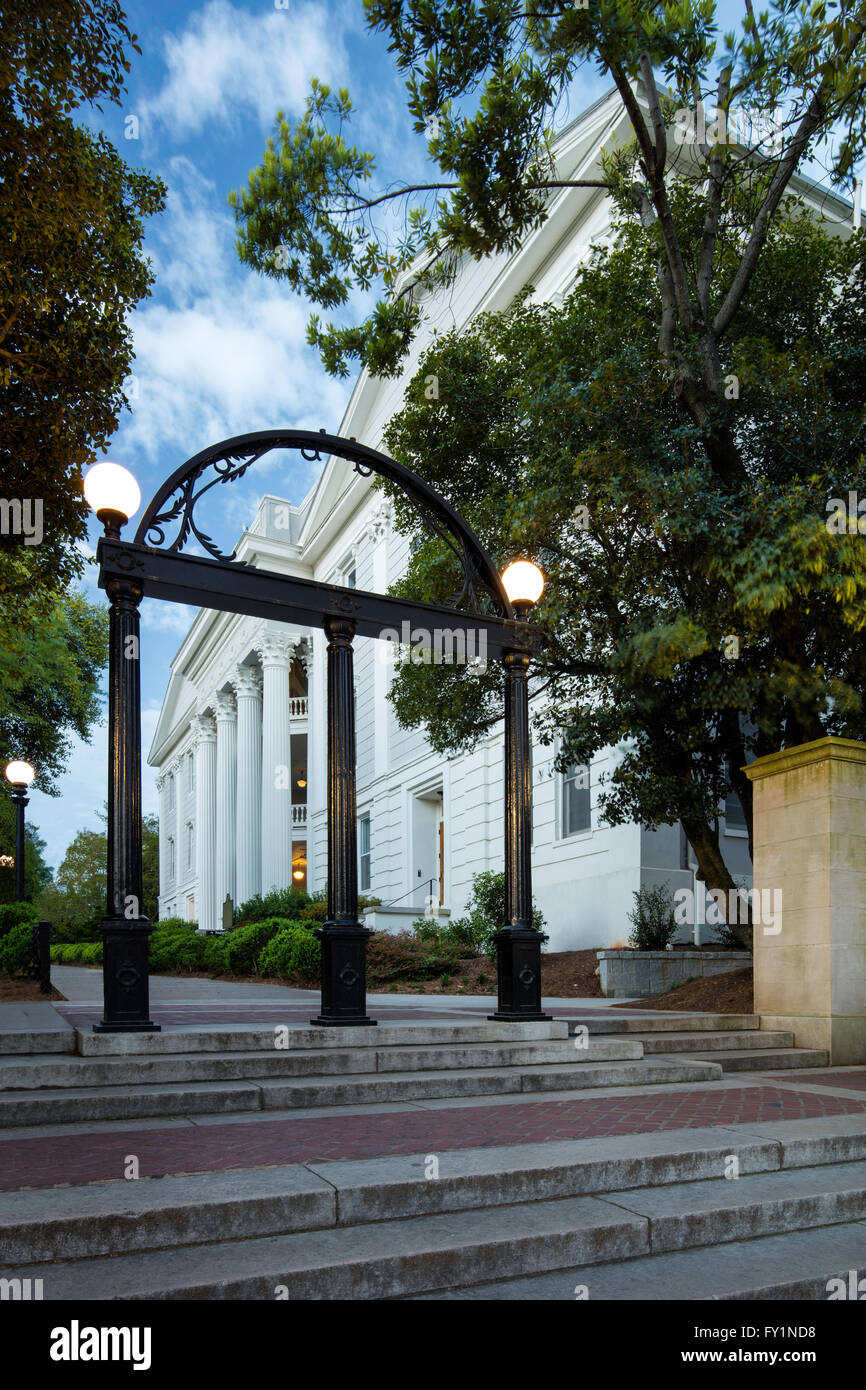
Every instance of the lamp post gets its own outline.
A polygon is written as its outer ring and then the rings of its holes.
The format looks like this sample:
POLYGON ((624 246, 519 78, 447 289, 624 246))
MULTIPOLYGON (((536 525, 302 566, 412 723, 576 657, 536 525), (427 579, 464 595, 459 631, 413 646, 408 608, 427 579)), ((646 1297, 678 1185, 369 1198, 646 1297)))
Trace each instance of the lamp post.
MULTIPOLYGON (((528 677, 529 655, 524 645, 503 651, 505 678, 505 789, 505 923, 494 937, 497 949, 498 1004, 492 1020, 513 1022, 548 1019, 541 1006, 541 945, 545 938, 532 924, 531 847, 531 787, 528 677)), ((520 624, 526 622, 530 608, 543 592, 544 578, 537 566, 527 561, 515 561, 502 574, 502 583, 520 624)))
POLYGON ((16 810, 15 892, 17 902, 23 901, 25 888, 25 808, 29 802, 27 792, 36 775, 31 765, 22 760, 14 760, 8 764, 5 770, 5 776, 12 786, 12 797, 16 810))
MULTIPOLYGON (((104 941, 103 956, 104 1015, 95 1032, 159 1031, 149 1017, 148 939, 153 927, 141 910, 142 889, 139 610, 143 586, 133 577, 113 575, 104 585, 109 596, 109 703, 107 889, 106 915, 99 927, 104 941)), ((119 465, 107 461, 90 467, 84 482, 85 497, 104 527, 105 540, 119 540, 122 527, 140 506, 140 492, 134 477, 119 465)))

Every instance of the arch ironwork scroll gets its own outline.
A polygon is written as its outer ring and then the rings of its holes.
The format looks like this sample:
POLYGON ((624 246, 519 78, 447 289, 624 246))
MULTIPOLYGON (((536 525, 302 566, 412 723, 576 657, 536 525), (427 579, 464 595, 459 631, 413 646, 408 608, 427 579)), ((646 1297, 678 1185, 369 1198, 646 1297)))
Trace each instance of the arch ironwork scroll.
POLYGON ((277 450, 297 450, 306 461, 324 461, 332 456, 345 459, 362 478, 375 474, 397 486, 410 501, 424 526, 450 548, 462 572, 462 586, 447 602, 457 610, 514 619, 515 614, 495 565, 475 533, 444 497, 417 474, 390 457, 349 438, 331 435, 324 430, 274 429, 243 434, 213 445, 187 460, 161 486, 146 509, 133 541, 152 548, 180 554, 188 542, 196 541, 219 563, 241 568, 246 563, 224 553, 198 523, 195 516, 196 504, 215 487, 237 481, 264 455, 277 450))

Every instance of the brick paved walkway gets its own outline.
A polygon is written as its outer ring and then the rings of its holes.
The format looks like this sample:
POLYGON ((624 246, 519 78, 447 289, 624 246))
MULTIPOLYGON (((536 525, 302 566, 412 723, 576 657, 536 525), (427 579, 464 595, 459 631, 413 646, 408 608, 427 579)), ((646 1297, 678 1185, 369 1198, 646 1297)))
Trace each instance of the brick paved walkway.
POLYGON ((142 1129, 0 1140, 0 1190, 41 1187, 122 1177, 125 1156, 137 1155, 142 1177, 327 1160, 360 1158, 692 1128, 744 1124, 861 1113, 866 1117, 866 1101, 762 1085, 647 1093, 520 1104, 319 1116, 280 1120, 253 1118, 233 1123, 142 1129))

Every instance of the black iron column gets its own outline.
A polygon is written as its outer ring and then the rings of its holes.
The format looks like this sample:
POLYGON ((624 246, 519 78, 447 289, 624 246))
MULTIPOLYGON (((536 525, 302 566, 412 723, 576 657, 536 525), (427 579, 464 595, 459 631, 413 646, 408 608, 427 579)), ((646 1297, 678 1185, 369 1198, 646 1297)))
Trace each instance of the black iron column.
POLYGON ((29 803, 29 799, 26 794, 28 786, 24 783, 13 783, 11 796, 16 808, 16 839, 15 862, 15 891, 16 901, 24 901, 25 883, 25 808, 29 803))
POLYGON ((328 918, 315 933, 322 946, 321 1014, 310 1021, 315 1025, 342 1026, 375 1025, 376 1021, 366 1015, 366 943, 372 932, 361 924, 358 916, 355 761, 355 726, 352 642, 356 626, 349 618, 327 616, 323 622, 328 639, 327 660, 327 709, 328 745, 327 794, 328 808, 328 918))
POLYGON ((501 1021, 543 1020, 549 1018, 541 1009, 541 944, 546 938, 532 926, 531 849, 531 787, 528 676, 529 654, 523 651, 509 650, 504 653, 505 687, 505 925, 494 937, 497 947, 498 1011, 489 1018, 501 1021))
POLYGON ((139 605, 142 594, 141 584, 131 578, 110 577, 104 584, 110 599, 109 630, 109 748, 107 862, 108 872, 106 916, 100 925, 103 942, 104 1015, 100 1023, 93 1025, 95 1032, 156 1031, 160 1028, 149 1019, 149 980, 148 939, 153 927, 142 911, 141 736, 139 646, 139 605))

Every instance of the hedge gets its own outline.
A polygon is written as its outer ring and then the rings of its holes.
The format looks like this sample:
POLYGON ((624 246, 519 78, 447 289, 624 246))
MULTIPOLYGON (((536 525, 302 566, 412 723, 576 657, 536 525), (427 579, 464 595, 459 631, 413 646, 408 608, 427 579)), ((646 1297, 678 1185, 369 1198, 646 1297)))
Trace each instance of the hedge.
POLYGON ((320 974, 321 946, 309 927, 300 921, 284 926, 266 945, 258 958, 256 968, 258 975, 288 978, 296 975, 313 976, 320 974))

